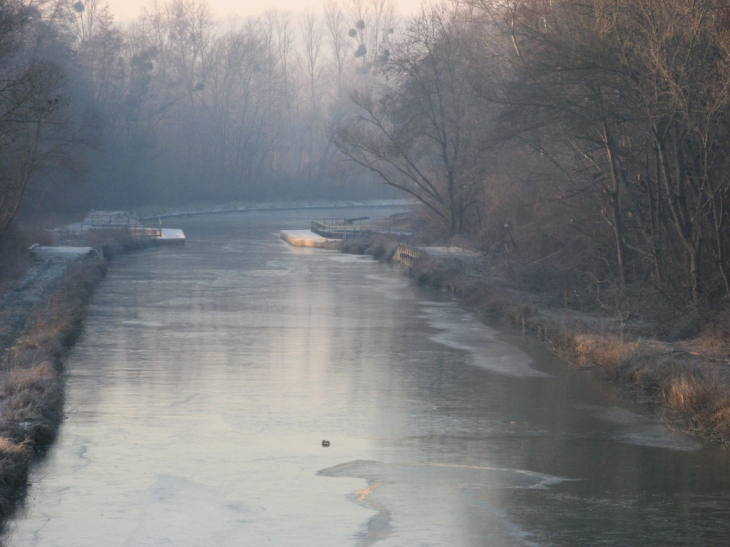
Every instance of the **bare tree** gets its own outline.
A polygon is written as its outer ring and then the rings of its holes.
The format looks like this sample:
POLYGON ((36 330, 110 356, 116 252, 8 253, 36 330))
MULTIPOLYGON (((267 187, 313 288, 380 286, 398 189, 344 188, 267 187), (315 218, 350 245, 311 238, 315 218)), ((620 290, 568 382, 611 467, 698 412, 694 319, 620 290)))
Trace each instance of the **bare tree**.
POLYGON ((349 14, 352 19, 352 26, 348 32, 349 37, 354 40, 357 46, 354 52, 355 57, 360 59, 360 72, 367 73, 378 63, 386 61, 390 53, 389 44, 395 32, 396 20, 396 3, 392 0, 349 0, 349 14))
POLYGON ((78 0, 71 3, 71 12, 77 41, 81 43, 91 40, 98 31, 97 26, 102 25, 108 27, 111 20, 107 4, 105 0, 78 0))
POLYGON ((383 68, 387 84, 352 94, 352 99, 356 107, 355 114, 338 126, 333 132, 333 140, 343 154, 362 168, 377 175, 384 183, 409 194, 424 204, 444 225, 451 236, 463 232, 466 212, 476 204, 481 167, 477 142, 480 131, 479 115, 470 109, 472 99, 469 87, 463 84, 469 77, 469 67, 464 54, 469 32, 467 22, 457 13, 451 13, 441 7, 430 9, 411 22, 400 41, 393 45, 393 50, 383 68))
POLYGON ((347 63, 348 55, 351 50, 350 43, 347 39, 347 31, 348 29, 345 15, 339 3, 335 0, 327 0, 324 6, 324 14, 327 31, 327 37, 331 49, 334 66, 338 99, 343 96, 343 78, 347 63))
POLYGON ((0 28, 4 32, 0 45, 0 238, 17 213, 32 176, 46 167, 70 165, 76 140, 73 113, 68 97, 65 93, 65 75, 59 64, 40 58, 42 33, 46 30, 43 10, 24 3, 7 0, 0 3, 0 28))
POLYGON ((507 82, 500 94, 488 98, 505 105, 504 126, 518 139, 560 166, 565 178, 557 187, 560 196, 592 196, 613 236, 618 281, 625 284, 629 268, 642 273, 641 263, 652 262, 656 280, 682 270, 693 299, 699 299, 705 285, 715 286, 714 276, 722 278, 726 293, 730 296, 727 264, 727 148, 728 68, 723 60, 727 46, 727 5, 715 0, 666 1, 650 0, 556 0, 549 2, 512 1, 499 3, 474 2, 492 29, 499 29, 498 38, 487 46, 501 63, 507 82), (684 256, 671 256, 678 243, 684 256))

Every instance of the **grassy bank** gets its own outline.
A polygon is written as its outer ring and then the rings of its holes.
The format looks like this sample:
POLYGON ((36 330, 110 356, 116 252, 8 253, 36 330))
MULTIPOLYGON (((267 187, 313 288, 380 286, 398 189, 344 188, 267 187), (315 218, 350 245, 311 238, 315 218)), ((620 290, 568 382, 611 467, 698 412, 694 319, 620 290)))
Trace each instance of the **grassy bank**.
POLYGON ((31 458, 35 451, 51 443, 55 438, 63 417, 64 387, 63 358, 80 333, 82 320, 89 301, 106 270, 106 262, 89 258, 69 265, 65 274, 56 282, 43 302, 28 311, 24 332, 3 354, 0 384, 0 519, 5 520, 24 496, 31 458))
MULTIPOLYGON (((0 526, 4 524, 24 498, 28 483, 28 474, 34 457, 42 454, 44 450, 56 437, 63 418, 64 396, 64 359, 82 331, 82 321, 94 292, 106 273, 108 260, 117 254, 150 245, 148 241, 136 241, 117 233, 97 234, 94 241, 86 241, 87 244, 96 244, 99 252, 85 258, 67 261, 39 261, 32 267, 49 269, 48 275, 56 276, 54 281, 42 289, 40 297, 28 298, 28 293, 38 288, 31 283, 27 288, 17 291, 10 303, 17 309, 18 326, 3 350, 0 366, 0 526)), ((7 293, 4 297, 7 306, 7 293)))
MULTIPOLYGON (((691 335, 670 341, 662 341, 656 334, 667 330, 667 325, 659 323, 659 318, 636 318, 618 309, 584 311, 576 309, 552 296, 522 289, 499 272, 497 268, 482 268, 477 275, 462 260, 437 258, 426 256, 416 260, 406 273, 418 284, 449 292, 458 297, 466 307, 485 320, 504 322, 526 333, 532 333, 573 366, 591 369, 617 386, 621 391, 640 400, 658 405, 669 422, 702 439, 730 445, 730 348, 726 342, 730 336, 715 329, 700 329, 691 335)), ((380 260, 391 260, 398 243, 394 238, 377 237, 372 239, 346 241, 340 246, 343 252, 372 255, 380 260)))

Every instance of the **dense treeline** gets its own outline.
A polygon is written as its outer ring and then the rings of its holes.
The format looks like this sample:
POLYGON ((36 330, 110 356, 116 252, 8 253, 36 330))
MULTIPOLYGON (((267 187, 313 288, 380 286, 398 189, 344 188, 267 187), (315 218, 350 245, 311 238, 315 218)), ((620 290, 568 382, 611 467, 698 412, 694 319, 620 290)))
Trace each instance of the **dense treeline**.
MULTIPOLYGON (((75 151, 88 142, 85 124, 81 123, 70 104, 67 88, 67 74, 58 60, 71 53, 66 47, 69 42, 65 27, 52 24, 58 7, 45 4, 31 5, 21 2, 1 2, 0 7, 0 236, 4 233, 22 203, 31 180, 50 170, 63 166, 67 172, 75 169, 78 163, 75 151)), ((47 188, 47 182, 38 181, 37 190, 42 194, 47 188)))
MULTIPOLYGON (((105 154, 99 156, 106 186, 94 182, 93 190, 108 198, 117 193, 117 204, 127 195, 139 202, 188 202, 196 200, 267 199, 297 197, 321 197, 335 193, 331 161, 334 150, 326 138, 326 127, 346 99, 341 82, 354 76, 359 64, 353 53, 357 42, 348 36, 346 21, 355 18, 335 4, 328 5, 326 17, 309 13, 300 16, 272 11, 254 19, 225 24, 214 21, 205 4, 191 0, 173 0, 164 4, 153 3, 133 26, 123 33, 112 27, 101 8, 92 16, 93 0, 89 0, 80 16, 90 30, 81 38, 78 49, 84 74, 103 112, 105 154)), ((394 16, 387 4, 357 4, 366 19, 380 7, 383 25, 394 16)))
POLYGON ((551 281, 601 297, 600 291, 624 292, 628 286, 688 303, 730 297, 730 208, 730 6, 723 0, 469 0, 458 4, 425 9, 393 43, 389 59, 380 66, 384 81, 352 96, 359 111, 333 133, 338 149, 360 166, 419 199, 445 234, 466 236, 496 253, 511 257, 516 272, 528 272, 539 286, 551 281))
POLYGON ((372 75, 373 57, 393 33, 395 19, 394 4, 384 0, 350 0, 345 7, 331 0, 321 13, 294 14, 269 11, 256 18, 225 22, 215 20, 206 4, 198 0, 170 0, 150 3, 135 22, 122 28, 114 24, 104 0, 0 0, 0 162, 0 237, 18 211, 26 218, 98 208, 132 207, 211 201, 373 197, 380 195, 367 177, 350 176, 333 161, 336 150, 327 137, 328 126, 347 109, 349 90, 372 75))
POLYGON ((446 238, 465 238, 509 260, 513 273, 536 286, 562 285, 566 296, 591 294, 595 299, 636 289, 686 303, 730 298, 729 238, 730 160, 730 8, 720 0, 471 0, 424 7, 420 15, 403 22, 388 0, 351 0, 344 7, 330 0, 321 13, 290 14, 271 11, 249 20, 219 22, 199 0, 152 2, 134 23, 122 29, 114 24, 102 0, 0 0, 0 236, 20 209, 27 217, 42 212, 215 200, 331 197, 361 191, 340 183, 344 178, 382 182, 420 201, 429 221, 446 238))

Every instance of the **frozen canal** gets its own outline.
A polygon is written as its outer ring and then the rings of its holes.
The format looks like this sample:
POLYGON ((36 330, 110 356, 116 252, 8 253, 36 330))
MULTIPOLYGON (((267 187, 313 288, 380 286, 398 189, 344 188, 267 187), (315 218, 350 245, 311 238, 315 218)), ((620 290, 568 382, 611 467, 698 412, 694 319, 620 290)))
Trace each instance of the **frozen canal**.
POLYGON ((445 296, 414 288, 390 266, 326 250, 292 248, 277 237, 281 228, 306 228, 310 217, 382 215, 392 210, 236 213, 178 220, 189 240, 186 247, 159 249, 118 258, 96 297, 83 336, 69 360, 67 418, 56 446, 34 474, 25 512, 11 526, 9 545, 82 547, 195 546, 355 547, 658 546, 726 546, 730 540, 730 454, 697 444, 614 396, 610 387, 566 367, 543 349, 482 325, 445 296))

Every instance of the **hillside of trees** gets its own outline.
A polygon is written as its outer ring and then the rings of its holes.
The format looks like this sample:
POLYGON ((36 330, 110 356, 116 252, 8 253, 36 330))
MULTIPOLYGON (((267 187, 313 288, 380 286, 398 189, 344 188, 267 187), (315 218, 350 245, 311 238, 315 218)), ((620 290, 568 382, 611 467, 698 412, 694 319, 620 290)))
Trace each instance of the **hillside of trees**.
POLYGON ((17 213, 27 217, 86 209, 194 202, 362 196, 384 184, 419 203, 430 231, 440 240, 466 243, 504 259, 512 277, 531 287, 560 289, 572 304, 638 296, 672 303, 678 310, 698 304, 723 307, 730 295, 730 6, 719 0, 471 0, 424 5, 419 15, 403 20, 388 0, 328 0, 321 12, 296 15, 270 11, 252 19, 221 22, 198 0, 153 1, 133 24, 119 28, 101 0, 0 0, 0 162, 0 236, 17 213))

